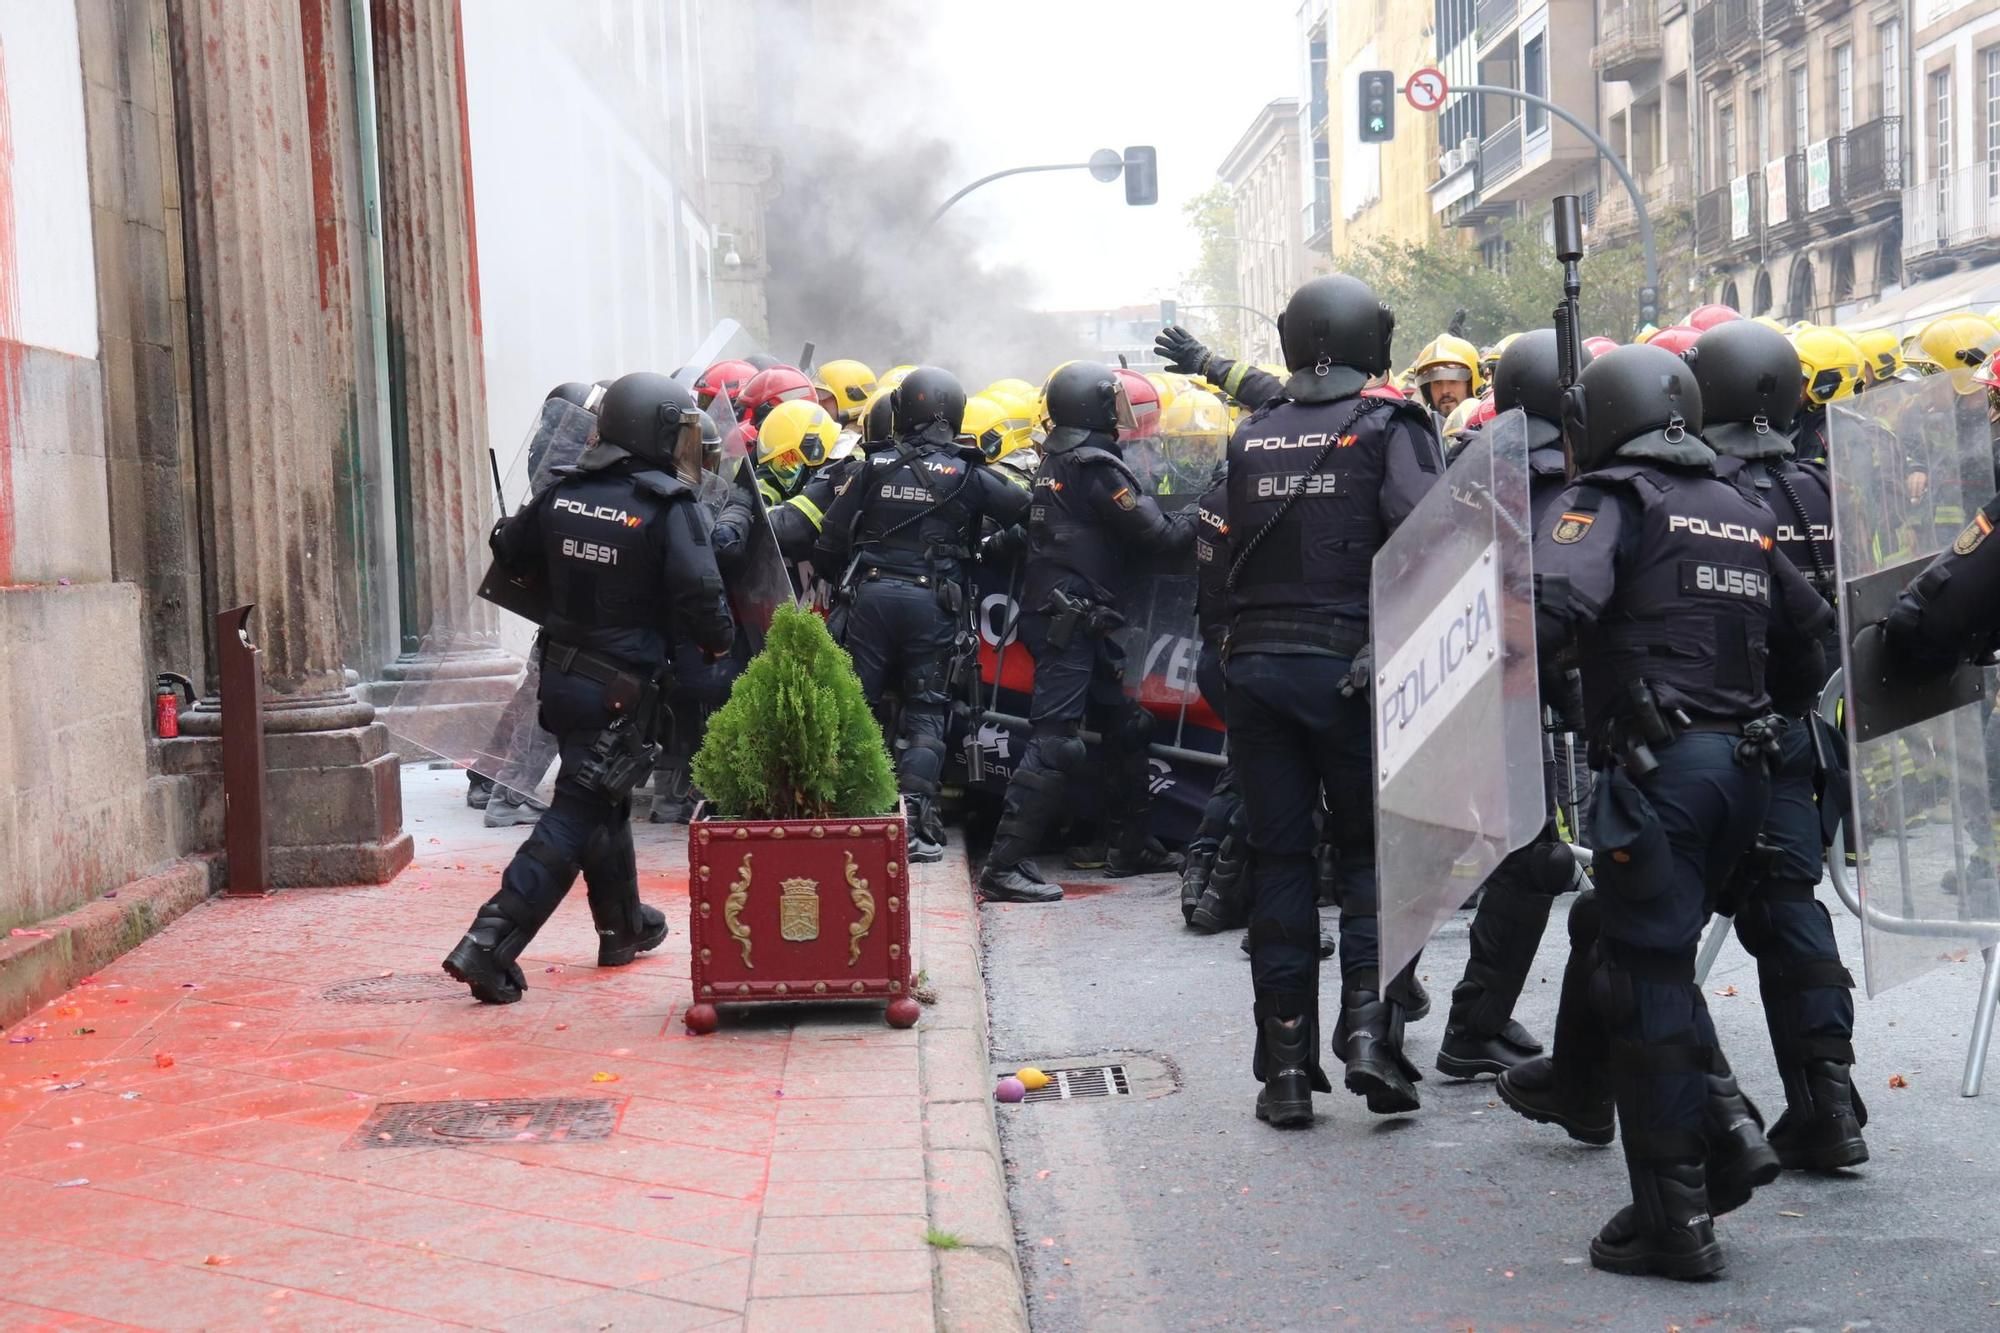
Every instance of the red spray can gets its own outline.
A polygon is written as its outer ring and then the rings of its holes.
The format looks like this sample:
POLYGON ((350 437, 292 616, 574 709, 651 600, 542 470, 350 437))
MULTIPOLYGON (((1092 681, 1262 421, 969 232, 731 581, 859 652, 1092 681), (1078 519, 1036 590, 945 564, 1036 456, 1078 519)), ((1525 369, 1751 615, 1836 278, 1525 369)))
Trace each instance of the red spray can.
POLYGON ((177 673, 165 672, 156 676, 155 709, 156 735, 164 740, 180 736, 178 692, 184 692, 190 707, 194 701, 193 684, 188 678, 177 673))

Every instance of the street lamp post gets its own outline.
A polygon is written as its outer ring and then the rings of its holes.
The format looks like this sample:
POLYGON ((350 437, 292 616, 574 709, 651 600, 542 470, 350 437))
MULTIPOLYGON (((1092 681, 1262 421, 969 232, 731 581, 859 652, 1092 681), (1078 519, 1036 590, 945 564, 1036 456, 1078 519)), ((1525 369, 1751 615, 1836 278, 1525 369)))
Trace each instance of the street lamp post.
MULTIPOLYGON (((969 194, 987 184, 1013 175, 1058 171, 1087 170, 1100 182, 1108 183, 1117 180, 1136 159, 1144 170, 1147 188, 1152 189, 1153 149, 1139 146, 1124 153, 1109 149, 1096 150, 1088 161, 1079 163, 1025 165, 1001 170, 976 179, 953 194, 940 204, 929 220, 927 228, 935 225, 949 209, 969 194), (1143 160, 1134 158, 1143 153, 1143 160)), ((1152 203, 1154 197, 1133 198, 1133 187, 1140 179, 1136 177, 1127 186, 1128 203, 1152 203)))

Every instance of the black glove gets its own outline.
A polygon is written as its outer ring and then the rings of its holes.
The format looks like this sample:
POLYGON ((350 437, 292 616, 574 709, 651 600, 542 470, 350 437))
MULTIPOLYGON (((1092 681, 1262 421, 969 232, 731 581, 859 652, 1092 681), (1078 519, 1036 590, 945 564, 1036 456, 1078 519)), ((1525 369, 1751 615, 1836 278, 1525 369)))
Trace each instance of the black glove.
POLYGON ((1195 376, 1203 376, 1210 357, 1208 349, 1188 331, 1178 326, 1168 326, 1157 335, 1155 347, 1168 368, 1178 373, 1195 376))
POLYGON ((1339 686, 1339 693, 1343 699, 1368 698, 1372 696, 1373 672, 1372 643, 1362 647, 1352 660, 1350 671, 1342 680, 1339 686))
POLYGON ((1017 524, 988 535, 979 545, 978 554, 981 563, 1003 563, 1014 559, 1024 551, 1026 546, 1026 531, 1021 525, 1017 524))
POLYGON ((740 538, 749 532, 754 518, 754 509, 749 499, 739 494, 724 504, 713 526, 719 531, 726 529, 740 538))

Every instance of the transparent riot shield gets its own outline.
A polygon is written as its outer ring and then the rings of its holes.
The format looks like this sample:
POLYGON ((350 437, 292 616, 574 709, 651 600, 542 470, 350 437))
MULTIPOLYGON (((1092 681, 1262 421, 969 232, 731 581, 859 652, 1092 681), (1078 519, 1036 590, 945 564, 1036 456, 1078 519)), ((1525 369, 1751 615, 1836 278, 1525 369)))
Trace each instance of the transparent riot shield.
POLYGON ((1845 699, 1840 718, 1848 743, 1852 805, 1845 825, 1862 916, 1866 987, 1872 996, 1960 958, 1968 943, 2000 939, 2000 898, 1994 885, 1997 767, 1989 747, 1994 692, 1992 673, 1968 666, 1948 677, 1913 682, 1885 657, 1879 626, 1901 589, 1958 539, 1976 510, 1995 490, 1995 459, 1984 388, 1939 374, 1921 381, 1880 387, 1830 408, 1827 435, 1833 494, 1845 699))
POLYGON ((752 654, 760 650, 778 607, 796 601, 792 582, 756 480, 753 443, 746 432, 734 425, 734 405, 719 394, 708 410, 724 434, 719 469, 713 480, 704 480, 704 497, 717 507, 735 497, 747 500, 753 512, 752 532, 741 553, 722 568, 734 616, 752 654))
POLYGON ((1526 438, 1520 412, 1501 414, 1470 444, 1374 559, 1371 595, 1381 970, 1386 977, 1405 967, 1508 853, 1532 841, 1547 820, 1535 644, 1526 438))

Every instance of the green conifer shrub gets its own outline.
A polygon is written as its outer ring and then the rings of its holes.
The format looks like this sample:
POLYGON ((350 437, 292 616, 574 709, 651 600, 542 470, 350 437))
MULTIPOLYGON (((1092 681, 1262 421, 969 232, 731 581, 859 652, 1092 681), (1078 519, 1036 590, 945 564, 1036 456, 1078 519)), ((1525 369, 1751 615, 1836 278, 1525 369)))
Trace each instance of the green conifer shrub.
POLYGON ((764 646, 736 681, 726 704, 711 717, 691 773, 718 819, 815 819, 882 815, 895 811, 899 794, 879 725, 870 712, 848 655, 832 640, 822 619, 808 610, 785 605, 775 615, 764 646))

